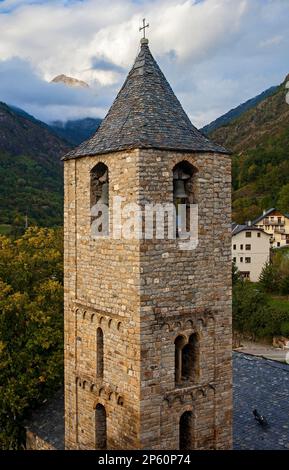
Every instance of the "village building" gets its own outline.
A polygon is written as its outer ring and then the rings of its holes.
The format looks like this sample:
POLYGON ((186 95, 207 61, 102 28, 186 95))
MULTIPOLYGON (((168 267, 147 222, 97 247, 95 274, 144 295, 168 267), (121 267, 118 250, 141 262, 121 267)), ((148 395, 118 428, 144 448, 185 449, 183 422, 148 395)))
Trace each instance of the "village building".
POLYGON ((277 209, 271 208, 270 210, 264 211, 262 215, 252 222, 253 225, 269 234, 271 238, 272 248, 281 248, 287 246, 289 247, 289 213, 283 213, 277 209))
POLYGON ((253 282, 258 282, 263 268, 270 260, 270 235, 262 230, 251 225, 242 225, 234 224, 232 230, 232 259, 243 278, 245 278, 253 282))

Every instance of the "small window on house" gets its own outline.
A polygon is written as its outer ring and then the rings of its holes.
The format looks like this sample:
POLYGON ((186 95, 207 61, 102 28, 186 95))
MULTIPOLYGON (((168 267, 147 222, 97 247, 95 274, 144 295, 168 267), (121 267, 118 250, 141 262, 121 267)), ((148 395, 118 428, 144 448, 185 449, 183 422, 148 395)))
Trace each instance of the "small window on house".
POLYGON ((246 244, 246 245, 245 249, 246 247, 246 251, 250 251, 251 249, 251 245, 250 244, 246 244))
POLYGON ((233 259, 234 264, 235 262, 236 264, 236 260, 237 260, 235 256, 233 259))
POLYGON ((243 244, 240 245, 240 250, 243 250, 243 244))
POLYGON ((259 231, 257 234, 258 239, 259 238, 261 237, 261 233, 259 231))
POLYGON ((282 222, 282 218, 280 217, 278 217, 278 224, 281 224, 282 222))
POLYGON ((246 257, 245 259, 245 263, 250 264, 251 262, 251 258, 250 257, 246 257))
POLYGON ((234 250, 236 250, 236 244, 234 244, 233 247, 234 250))
POLYGON ((246 232, 246 238, 251 238, 252 235, 251 232, 246 232))
POLYGON ((277 242, 277 247, 280 247, 281 246, 280 242, 277 242))
POLYGON ((240 257, 240 262, 243 263, 243 257, 240 257))

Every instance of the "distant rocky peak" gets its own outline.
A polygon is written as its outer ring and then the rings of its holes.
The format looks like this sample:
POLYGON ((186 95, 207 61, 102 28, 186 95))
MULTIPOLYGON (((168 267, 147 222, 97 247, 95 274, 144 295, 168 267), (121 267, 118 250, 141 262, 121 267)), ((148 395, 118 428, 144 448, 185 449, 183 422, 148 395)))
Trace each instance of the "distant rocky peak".
POLYGON ((70 87, 76 87, 89 88, 89 85, 85 82, 81 80, 61 74, 57 76, 51 80, 51 83, 62 83, 70 87))

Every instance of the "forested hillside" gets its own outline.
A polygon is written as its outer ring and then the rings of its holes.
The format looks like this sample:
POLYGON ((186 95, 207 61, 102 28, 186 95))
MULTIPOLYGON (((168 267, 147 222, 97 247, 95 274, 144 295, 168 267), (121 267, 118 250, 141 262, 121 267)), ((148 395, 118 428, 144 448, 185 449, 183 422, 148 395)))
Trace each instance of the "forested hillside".
POLYGON ((239 223, 255 218, 262 210, 277 206, 282 210, 289 211, 289 107, 285 99, 287 91, 285 85, 289 79, 289 75, 284 82, 277 88, 275 93, 264 100, 238 118, 210 133, 211 138, 234 152, 232 157, 233 179, 233 220, 239 223))
MULTIPOLYGON (((29 223, 44 226, 62 225, 63 203, 63 179, 60 158, 70 147, 79 143, 91 135, 100 123, 99 119, 84 119, 62 123, 54 123, 52 128, 30 116, 25 112, 0 103, 0 233, 19 233, 25 225, 26 215, 29 223)), ((233 220, 240 223, 256 217, 264 209, 275 206, 285 211, 289 212, 289 106, 285 100, 286 92, 285 85, 289 79, 289 75, 279 87, 273 87, 262 94, 228 113, 204 128, 212 139, 233 151, 232 161, 233 175, 233 220)))
POLYGON ((63 201, 63 187, 62 164, 59 158, 66 153, 70 147, 68 143, 56 135, 48 126, 28 116, 20 114, 3 103, 0 103, 0 177, 1 181, 0 190, 0 233, 10 233, 24 227, 26 216, 29 224, 37 224, 41 226, 47 226, 62 225, 63 201))
POLYGON ((66 122, 56 121, 50 124, 50 126, 55 133, 59 136, 67 141, 72 145, 75 146, 90 138, 96 131, 101 123, 101 119, 97 118, 85 118, 83 119, 73 120, 69 120, 66 122))
POLYGON ((201 129, 204 133, 208 135, 219 128, 228 124, 232 121, 236 119, 247 111, 255 107, 261 102, 267 98, 275 93, 278 87, 272 86, 267 90, 263 92, 257 96, 249 100, 226 113, 201 129))

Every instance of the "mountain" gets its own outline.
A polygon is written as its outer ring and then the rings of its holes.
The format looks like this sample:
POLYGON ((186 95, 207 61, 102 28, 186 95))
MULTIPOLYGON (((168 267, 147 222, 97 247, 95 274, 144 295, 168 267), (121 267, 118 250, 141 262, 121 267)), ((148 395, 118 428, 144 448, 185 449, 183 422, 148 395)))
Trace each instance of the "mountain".
POLYGON ((41 121, 40 121, 33 116, 28 113, 22 109, 18 107, 11 105, 9 105, 10 110, 14 111, 17 114, 21 116, 26 118, 31 121, 34 122, 41 124, 45 126, 45 124, 41 121))
MULTIPOLYGON (((209 133, 210 137, 215 141, 233 151, 232 161, 233 177, 233 221, 242 223, 258 216, 262 210, 272 207, 278 207, 281 199, 280 194, 285 185, 289 185, 289 107, 285 99, 287 91, 285 86, 289 79, 289 74, 284 82, 276 88, 274 92, 235 119, 209 133)), ((285 207, 283 202, 283 209, 289 211, 289 207, 285 207)))
POLYGON ((202 128, 201 131, 209 136, 213 132, 219 128, 228 124, 233 120, 234 120, 249 110, 256 107, 257 105, 268 97, 273 95, 277 90, 278 86, 272 86, 272 87, 253 98, 233 109, 228 112, 214 121, 207 125, 202 128))
POLYGON ((66 140, 71 144, 76 146, 88 139, 95 133, 99 126, 102 120, 98 118, 83 118, 85 119, 71 120, 66 122, 56 121, 51 123, 50 126, 55 133, 62 138, 66 140))
POLYGON ((0 103, 0 177, 1 181, 0 190, 0 232, 8 231, 11 226, 23 226, 25 217, 27 214, 29 223, 36 223, 40 225, 57 225, 62 224, 63 181, 62 172, 62 165, 59 158, 72 147, 58 136, 45 124, 28 115, 20 110, 16 111, 4 103, 0 103))
MULTIPOLYGON (((102 120, 89 118, 65 122, 54 122, 49 126, 20 109, 0 103, 0 233, 7 232, 13 227, 24 226, 26 214, 30 224, 35 223, 48 226, 62 224, 63 184, 62 167, 60 156, 64 154, 71 148, 91 136, 102 120)), ((285 85, 289 80, 289 75, 279 87, 274 87, 232 111, 210 125, 209 136, 216 142, 232 150, 233 184, 233 220, 239 223, 255 218, 265 209, 278 206, 281 191, 289 182, 289 106, 285 100, 286 92, 285 85)), ((289 186, 288 188, 288 207, 289 205, 289 186)), ((289 211, 283 204, 283 210, 289 211)))
POLYGON ((61 74, 57 76, 51 80, 51 83, 62 83, 70 87, 74 87, 89 88, 89 85, 85 82, 81 80, 61 74))
POLYGON ((14 106, 9 105, 9 108, 17 114, 33 122, 45 127, 61 138, 65 140, 69 145, 76 146, 88 139, 94 134, 100 125, 103 119, 97 118, 87 118, 64 121, 54 121, 48 125, 38 120, 33 116, 29 114, 22 109, 14 106))

